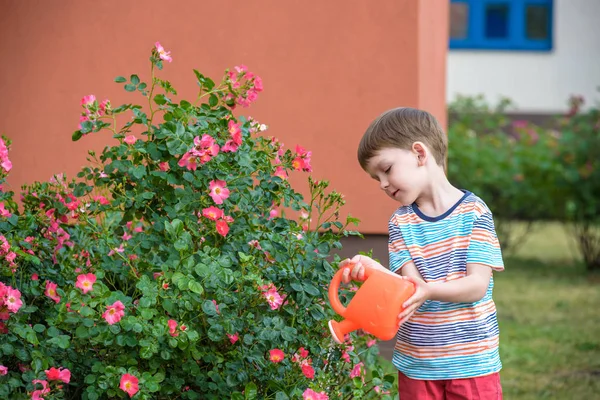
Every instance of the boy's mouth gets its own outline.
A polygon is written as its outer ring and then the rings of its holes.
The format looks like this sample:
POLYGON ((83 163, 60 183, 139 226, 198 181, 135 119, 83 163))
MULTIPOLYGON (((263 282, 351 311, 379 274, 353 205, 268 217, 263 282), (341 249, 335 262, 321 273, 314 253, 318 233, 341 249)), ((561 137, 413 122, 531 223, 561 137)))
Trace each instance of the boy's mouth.
POLYGON ((397 190, 395 191, 391 194, 392 199, 393 198, 395 198, 397 194, 399 191, 400 190, 397 190))

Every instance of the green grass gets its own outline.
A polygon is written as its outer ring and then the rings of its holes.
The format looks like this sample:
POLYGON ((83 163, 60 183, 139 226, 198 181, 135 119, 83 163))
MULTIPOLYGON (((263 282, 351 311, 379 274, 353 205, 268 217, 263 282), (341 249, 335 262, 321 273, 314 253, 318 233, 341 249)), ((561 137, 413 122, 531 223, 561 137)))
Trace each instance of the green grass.
POLYGON ((555 223, 534 223, 529 235, 523 236, 525 231, 524 224, 516 224, 511 227, 519 237, 523 238, 522 243, 510 256, 516 258, 534 259, 554 264, 558 263, 573 264, 579 262, 581 258, 578 253, 575 240, 570 236, 568 231, 562 225, 555 223))
POLYGON ((496 275, 495 297, 501 334, 500 353, 504 366, 501 376, 507 399, 600 399, 600 284, 587 276, 582 265, 554 264, 537 260, 515 259, 505 259, 506 271, 496 275))
POLYGON ((536 229, 524 244, 513 256, 505 258, 505 272, 495 274, 495 285, 494 298, 497 306, 500 329, 500 352, 503 365, 501 376, 504 398, 512 400, 565 399, 600 399, 600 277, 586 273, 584 266, 578 261, 571 242, 559 225, 547 224, 536 229))

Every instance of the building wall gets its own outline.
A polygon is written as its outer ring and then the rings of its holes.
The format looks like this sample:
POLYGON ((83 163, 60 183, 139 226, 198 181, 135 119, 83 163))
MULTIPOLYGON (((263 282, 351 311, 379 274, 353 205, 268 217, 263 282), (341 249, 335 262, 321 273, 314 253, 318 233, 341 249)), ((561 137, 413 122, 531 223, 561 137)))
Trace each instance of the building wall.
MULTIPOLYGON (((115 76, 136 73, 147 81, 149 70, 148 57, 154 42, 159 40, 175 59, 161 74, 178 89, 179 98, 195 98, 196 86, 192 67, 218 80, 224 69, 243 63, 263 78, 265 89, 255 106, 243 112, 270 126, 268 134, 278 137, 289 149, 299 144, 313 152, 314 178, 331 180, 331 187, 344 194, 347 202, 343 214, 349 213, 363 221, 359 227, 362 232, 386 233, 388 219, 397 205, 382 194, 375 183, 361 170, 356 159, 357 145, 369 122, 386 109, 399 106, 425 107, 445 123, 445 72, 447 40, 447 0, 380 0, 373 2, 338 0, 310 2, 265 0, 252 2, 183 0, 172 2, 158 0, 132 1, 110 0, 0 1, 0 53, 4 56, 0 68, 0 132, 14 140, 11 155, 14 167, 8 182, 10 189, 17 191, 23 183, 48 180, 53 174, 64 172, 71 178, 84 165, 88 148, 98 151, 114 140, 108 132, 90 135, 73 144, 70 136, 77 127, 81 96, 93 94, 100 99, 109 98, 113 105, 145 100, 128 93, 112 81, 115 76)), ((295 174, 291 182, 305 194, 306 175, 295 174)))
POLYGON ((453 50, 449 52, 447 74, 447 98, 450 102, 457 94, 470 95, 484 94, 488 100, 494 101, 503 96, 512 99, 520 112, 533 113, 554 113, 568 110, 567 101, 571 94, 580 94, 590 101, 593 99, 600 100, 600 95, 596 89, 600 84, 600 34, 600 0, 554 0, 554 44, 552 52, 471 51, 453 50))

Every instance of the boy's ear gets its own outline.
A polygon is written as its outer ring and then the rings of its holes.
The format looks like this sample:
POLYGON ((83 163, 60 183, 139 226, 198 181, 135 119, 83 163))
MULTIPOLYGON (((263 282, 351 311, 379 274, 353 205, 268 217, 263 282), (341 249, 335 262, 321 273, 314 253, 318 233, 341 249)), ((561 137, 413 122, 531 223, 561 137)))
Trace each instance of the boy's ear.
POLYGON ((416 155, 419 167, 425 165, 428 155, 427 149, 424 143, 418 141, 413 143, 412 148, 413 153, 416 155))

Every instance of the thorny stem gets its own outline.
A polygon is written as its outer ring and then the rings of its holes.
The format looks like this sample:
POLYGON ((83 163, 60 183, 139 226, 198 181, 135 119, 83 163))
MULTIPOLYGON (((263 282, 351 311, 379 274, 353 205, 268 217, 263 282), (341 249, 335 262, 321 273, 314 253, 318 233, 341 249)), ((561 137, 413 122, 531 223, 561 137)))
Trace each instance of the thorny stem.
POLYGON ((155 112, 152 105, 152 97, 156 83, 154 77, 154 63, 152 63, 151 66, 151 86, 150 91, 148 97, 150 116, 147 127, 148 131, 148 135, 150 135, 152 124, 153 117, 155 112))

